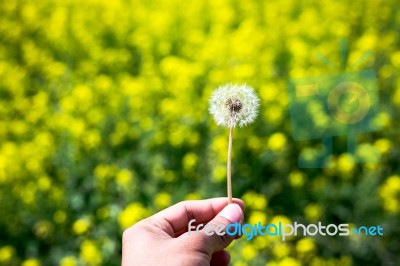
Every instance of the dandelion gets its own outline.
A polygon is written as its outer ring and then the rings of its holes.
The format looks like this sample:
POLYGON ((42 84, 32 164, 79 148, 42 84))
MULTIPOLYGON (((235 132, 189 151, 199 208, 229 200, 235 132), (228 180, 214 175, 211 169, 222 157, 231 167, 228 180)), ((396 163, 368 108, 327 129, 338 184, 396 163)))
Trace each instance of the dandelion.
POLYGON ((253 89, 246 85, 235 85, 227 84, 215 90, 211 97, 209 111, 214 117, 217 124, 225 127, 232 128, 237 125, 240 127, 246 126, 254 121, 258 114, 259 100, 253 89))
POLYGON ((232 203, 231 172, 232 141, 233 139, 233 130, 236 126, 243 127, 253 122, 258 115, 259 99, 252 88, 246 85, 237 85, 227 84, 214 91, 211 97, 209 110, 218 125, 224 126, 230 128, 228 149, 227 170, 227 181, 228 203, 232 203))

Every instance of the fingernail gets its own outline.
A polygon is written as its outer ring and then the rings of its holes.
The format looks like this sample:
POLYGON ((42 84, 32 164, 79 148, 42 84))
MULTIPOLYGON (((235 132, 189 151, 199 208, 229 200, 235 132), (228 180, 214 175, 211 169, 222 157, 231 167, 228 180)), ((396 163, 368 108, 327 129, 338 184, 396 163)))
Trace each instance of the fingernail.
POLYGON ((227 219, 231 222, 233 223, 237 222, 240 223, 242 219, 242 214, 243 214, 242 210, 238 204, 232 203, 233 204, 229 204, 218 214, 221 216, 227 219))

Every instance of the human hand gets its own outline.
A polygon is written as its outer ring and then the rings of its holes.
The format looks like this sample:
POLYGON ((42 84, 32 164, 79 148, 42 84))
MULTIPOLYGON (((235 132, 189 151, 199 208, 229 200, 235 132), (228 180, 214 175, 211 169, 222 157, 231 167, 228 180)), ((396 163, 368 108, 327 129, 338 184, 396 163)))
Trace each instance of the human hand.
POLYGON ((188 233, 188 224, 192 219, 196 219, 195 225, 200 224, 211 224, 215 226, 222 224, 225 226, 236 222, 241 223, 243 219, 244 202, 238 199, 234 199, 232 204, 227 205, 227 198, 214 198, 210 199, 193 201, 184 201, 176 204, 160 212, 137 223, 124 231, 122 243, 122 266, 135 265, 146 265, 201 266, 216 265, 221 266, 228 265, 230 260, 230 256, 228 252, 223 249, 233 241, 234 237, 227 234, 220 236, 215 233, 209 236, 200 231, 199 235, 194 232, 188 233))

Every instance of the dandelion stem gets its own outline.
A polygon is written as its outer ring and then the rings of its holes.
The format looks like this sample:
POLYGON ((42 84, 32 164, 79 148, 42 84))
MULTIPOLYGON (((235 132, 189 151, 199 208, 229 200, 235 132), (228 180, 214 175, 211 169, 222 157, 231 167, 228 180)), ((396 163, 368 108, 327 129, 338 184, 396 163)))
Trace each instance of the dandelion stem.
POLYGON ((230 127, 229 138, 228 152, 227 167, 227 186, 228 200, 228 204, 231 204, 232 202, 232 192, 231 177, 232 169, 231 165, 232 149, 233 131, 233 127, 234 126, 230 127))

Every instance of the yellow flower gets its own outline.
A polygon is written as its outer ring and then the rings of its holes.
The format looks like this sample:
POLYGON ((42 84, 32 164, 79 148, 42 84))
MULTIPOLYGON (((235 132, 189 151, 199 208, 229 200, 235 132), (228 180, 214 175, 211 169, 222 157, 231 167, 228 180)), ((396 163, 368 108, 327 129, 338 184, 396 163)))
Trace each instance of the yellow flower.
MULTIPOLYGON (((286 224, 290 224, 292 223, 290 219, 288 217, 281 215, 277 215, 272 218, 270 222, 271 224, 275 224, 278 228, 280 222, 282 226, 282 230, 284 230, 286 232, 288 232, 287 228, 286 230, 284 228, 284 227, 286 224)), ((276 241, 281 241, 281 236, 274 236, 276 237, 271 237, 271 240, 276 241)), ((290 239, 294 237, 291 235, 292 236, 289 236, 285 239, 290 239)))
POLYGON ((310 203, 305 207, 304 212, 306 218, 311 221, 315 221, 319 219, 321 216, 322 211, 320 206, 321 205, 317 204, 310 203))
POLYGON ((280 151, 285 147, 286 143, 287 142, 286 137, 283 133, 278 132, 271 135, 268 140, 267 145, 268 148, 274 151, 280 151))
POLYGON ((60 266, 74 266, 78 265, 76 258, 72 256, 65 256, 67 257, 63 257, 60 262, 60 266))
POLYGON ((277 258, 281 258, 285 257, 290 254, 290 252, 291 250, 289 245, 285 242, 276 242, 276 243, 273 247, 272 251, 275 257, 277 258))
POLYGON ((87 148, 89 150, 96 148, 101 142, 101 137, 100 132, 96 129, 91 130, 85 131, 85 132, 82 137, 83 141, 84 145, 85 143, 85 148, 87 148))
POLYGON ((268 247, 269 243, 269 238, 267 237, 261 236, 257 236, 259 237, 255 237, 252 241, 254 241, 254 245, 257 250, 262 250, 268 247))
POLYGON ((197 193, 190 193, 185 196, 185 200, 197 200, 201 199, 201 195, 200 195, 197 193))
POLYGON ((122 187, 130 185, 132 181, 132 178, 133 176, 131 171, 127 169, 122 169, 117 173, 116 180, 118 185, 122 187))
POLYGON ((72 93, 73 98, 76 100, 80 107, 88 106, 88 103, 90 103, 94 97, 91 88, 85 85, 78 84, 73 90, 72 93))
POLYGON ((184 170, 188 172, 193 171, 198 162, 198 156, 195 154, 191 152, 190 152, 186 154, 183 159, 183 166, 184 170))
POLYGON ((379 194, 384 204, 383 203, 383 208, 388 212, 393 214, 400 213, 400 176, 394 175, 387 178, 387 179, 380 188, 379 190, 379 194))
POLYGON ((243 200, 248 207, 259 210, 263 210, 266 208, 268 201, 266 197, 264 195, 255 193, 251 191, 246 193, 243 196, 243 200))
POLYGON ((112 177, 116 173, 117 169, 114 165, 98 164, 94 170, 94 175, 100 180, 105 180, 112 177))
POLYGON ((289 257, 285 257, 284 259, 279 262, 279 266, 301 266, 301 263, 296 260, 293 258, 289 257))
POLYGON ((352 177, 352 173, 355 167, 355 158, 352 156, 354 155, 348 154, 347 153, 345 154, 340 155, 337 161, 337 171, 343 175, 340 175, 344 178, 350 178, 352 177))
POLYGON ((242 249, 241 254, 243 259, 247 261, 249 261, 253 259, 257 254, 257 252, 256 248, 251 245, 252 244, 246 243, 242 249))
POLYGON ((40 266, 41 264, 39 260, 37 259, 31 258, 33 259, 28 259, 22 262, 21 266, 40 266))
POLYGON ((98 249, 94 241, 88 240, 84 240, 80 247, 80 258, 84 261, 85 265, 93 265, 91 266, 100 265, 102 262, 102 258, 101 253, 98 249))
POLYGON ((234 263, 234 266, 247 266, 248 264, 246 262, 242 261, 238 261, 234 263))
POLYGON ((84 233, 88 231, 91 225, 91 223, 90 219, 86 217, 87 218, 82 218, 75 221, 73 224, 72 228, 74 233, 78 235, 84 234, 84 233))
POLYGON ((289 178, 290 185, 294 187, 299 187, 303 186, 303 185, 305 181, 305 177, 304 173, 303 173, 299 171, 294 171, 290 173, 289 178))
POLYGON ((375 142, 375 147, 382 153, 388 153, 392 147, 393 146, 391 141, 387 139, 383 138, 379 139, 375 142))
POLYGON ((135 202, 130 204, 119 214, 118 220, 119 224, 122 229, 125 229, 129 227, 135 223, 149 216, 149 212, 141 203, 135 202))
POLYGON ((227 172, 226 171, 226 167, 221 165, 217 165, 213 170, 213 172, 212 177, 213 181, 217 182, 221 182, 225 181, 226 176, 227 172))
POLYGON ((263 225, 267 224, 266 223, 267 218, 265 213, 260 211, 254 211, 250 213, 250 216, 248 222, 250 224, 257 224, 259 222, 263 225))
POLYGON ((43 191, 47 191, 51 186, 51 179, 47 176, 41 176, 38 180, 38 185, 39 189, 43 191))
POLYGON ((283 215, 278 215, 273 217, 270 223, 275 224, 277 225, 280 221, 282 224, 283 227, 286 224, 290 224, 292 223, 290 219, 287 217, 283 215))
POLYGON ((171 205, 171 197, 168 193, 164 192, 160 192, 155 196, 154 201, 155 206, 159 209, 163 209, 171 205))
POLYGON ((309 253, 314 251, 316 247, 315 246, 314 240, 311 238, 301 238, 296 244, 296 249, 298 253, 303 254, 309 253))
POLYGON ((0 248, 0 264, 4 264, 5 265, 9 262, 10 262, 13 257, 14 257, 15 253, 15 249, 11 246, 4 246, 0 248))
POLYGON ((356 152, 356 156, 362 160, 364 161, 373 163, 374 162, 378 163, 380 158, 380 154, 378 150, 372 145, 368 144, 359 144, 357 147, 356 152))

